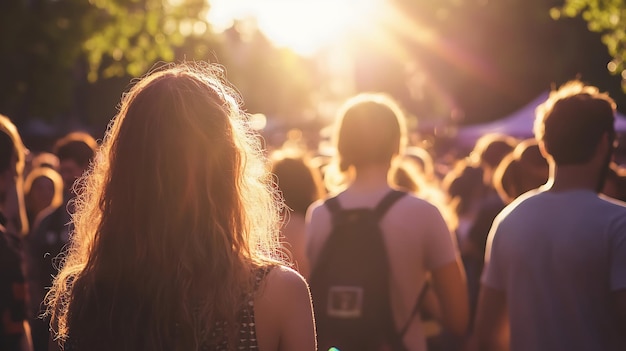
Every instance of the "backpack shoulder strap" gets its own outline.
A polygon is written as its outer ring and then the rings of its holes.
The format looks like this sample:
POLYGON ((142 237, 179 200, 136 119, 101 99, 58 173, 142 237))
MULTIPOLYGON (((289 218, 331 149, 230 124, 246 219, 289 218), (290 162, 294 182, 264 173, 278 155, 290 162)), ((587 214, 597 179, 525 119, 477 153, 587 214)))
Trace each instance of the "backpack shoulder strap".
POLYGON ((426 294, 429 287, 429 281, 426 281, 423 286, 420 292, 413 308, 410 314, 408 319, 405 323, 402 328, 399 332, 399 339, 403 339, 409 328, 413 320, 419 313, 423 303, 426 294))
POLYGON ((395 202, 407 194, 405 192, 397 190, 392 190, 384 196, 382 200, 378 203, 374 210, 375 213, 378 219, 382 218, 385 214, 395 202))
MULTIPOLYGON (((374 212, 380 220, 384 215, 395 202, 401 198, 406 195, 406 192, 397 190, 392 190, 384 196, 374 209, 374 212)), ((342 208, 338 200, 337 196, 329 198, 324 203, 332 214, 335 214, 342 210, 342 208)))

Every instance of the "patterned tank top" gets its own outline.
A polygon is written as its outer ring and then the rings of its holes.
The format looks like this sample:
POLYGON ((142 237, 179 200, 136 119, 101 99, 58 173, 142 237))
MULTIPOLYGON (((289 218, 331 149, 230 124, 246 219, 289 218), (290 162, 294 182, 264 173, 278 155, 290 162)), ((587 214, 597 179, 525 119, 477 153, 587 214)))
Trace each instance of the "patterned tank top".
MULTIPOLYGON (((260 267, 255 274, 255 280, 254 289, 246 294, 246 299, 244 304, 238 315, 238 334, 236 344, 234 350, 258 350, 254 309, 254 299, 259 288, 262 282, 265 277, 274 266, 260 267)), ((202 345, 200 351, 230 351, 228 339, 228 330, 226 322, 216 322, 215 326, 210 332, 207 342, 202 345)), ((85 348, 80 347, 79 338, 75 337, 69 337, 62 347, 66 351, 81 351, 85 348)))
MULTIPOLYGON (((255 275, 255 282, 253 291, 249 292, 246 297, 246 302, 239 314, 238 340, 235 350, 258 350, 254 309, 254 299, 260 285, 263 280, 272 267, 259 268, 255 275)), ((223 322, 217 322, 212 332, 208 343, 202 347, 202 351, 207 351, 211 350, 220 351, 230 351, 227 336, 227 323, 223 322)))

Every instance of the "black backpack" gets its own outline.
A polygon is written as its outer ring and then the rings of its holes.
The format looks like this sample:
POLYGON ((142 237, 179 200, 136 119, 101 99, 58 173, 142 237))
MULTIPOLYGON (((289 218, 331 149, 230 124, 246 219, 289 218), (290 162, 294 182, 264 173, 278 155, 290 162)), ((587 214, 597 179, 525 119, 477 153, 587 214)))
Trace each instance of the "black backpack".
POLYGON ((317 263, 311 272, 310 285, 317 328, 318 346, 319 351, 326 351, 333 347, 341 351, 370 351, 389 350, 398 351, 405 350, 402 340, 406 327, 401 331, 397 331, 394 324, 390 301, 390 270, 386 248, 379 223, 389 208, 407 193, 394 190, 387 194, 374 209, 366 208, 342 209, 336 197, 328 199, 325 203, 332 215, 332 230, 321 251, 317 263))

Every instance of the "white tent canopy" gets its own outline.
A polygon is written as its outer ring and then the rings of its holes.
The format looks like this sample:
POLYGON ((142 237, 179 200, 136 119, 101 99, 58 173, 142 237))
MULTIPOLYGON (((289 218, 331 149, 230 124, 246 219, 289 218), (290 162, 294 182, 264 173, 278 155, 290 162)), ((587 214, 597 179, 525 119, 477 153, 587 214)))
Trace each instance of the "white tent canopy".
MULTIPOLYGON (((471 146, 483 135, 490 133, 501 133, 520 138, 526 138, 533 137, 533 127, 535 116, 535 109, 549 97, 549 91, 545 91, 526 105, 509 115, 497 120, 491 122, 480 124, 466 126, 459 129, 456 138, 459 143, 466 146, 471 146)), ((616 116, 615 128, 618 133, 626 133, 626 117, 618 112, 616 116)))

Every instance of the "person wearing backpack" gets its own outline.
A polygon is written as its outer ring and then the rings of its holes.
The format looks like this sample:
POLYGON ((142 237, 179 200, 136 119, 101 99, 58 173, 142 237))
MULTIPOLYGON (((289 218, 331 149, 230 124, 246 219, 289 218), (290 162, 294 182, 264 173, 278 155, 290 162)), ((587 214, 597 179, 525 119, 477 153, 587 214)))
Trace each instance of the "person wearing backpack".
POLYGON ((464 337, 468 324, 468 299, 464 273, 454 240, 439 210, 432 204, 411 194, 398 191, 389 180, 395 158, 402 153, 406 142, 406 124, 403 113, 393 99, 380 93, 362 93, 348 100, 340 111, 335 129, 334 142, 336 153, 324 176, 328 188, 337 195, 316 202, 307 210, 307 252, 313 269, 309 280, 316 321, 319 351, 326 351, 334 347, 340 351, 397 350, 426 351, 424 331, 416 313, 429 275, 441 310, 441 322, 448 331, 464 337))

